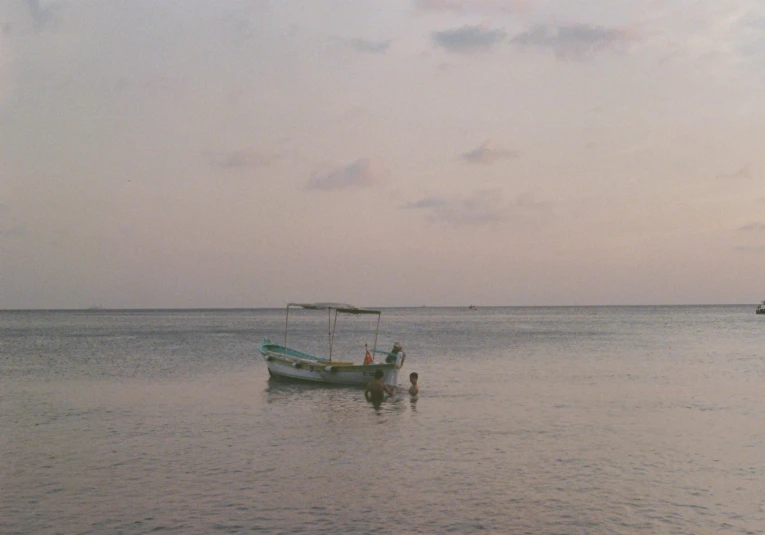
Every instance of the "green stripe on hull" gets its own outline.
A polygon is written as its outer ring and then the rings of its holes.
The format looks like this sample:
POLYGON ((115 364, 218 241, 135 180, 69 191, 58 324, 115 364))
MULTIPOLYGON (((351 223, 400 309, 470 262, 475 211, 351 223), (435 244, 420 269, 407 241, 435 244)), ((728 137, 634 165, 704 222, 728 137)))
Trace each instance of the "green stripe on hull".
MULTIPOLYGON (((333 365, 329 361, 326 363, 316 364, 312 364, 301 362, 299 369, 311 371, 327 371, 326 367, 332 367, 332 371, 327 373, 358 372, 373 372, 379 369, 385 371, 399 369, 402 367, 391 364, 378 364, 364 365, 342 366, 333 365)), ((270 362, 273 362, 287 366, 293 367, 294 360, 291 360, 269 355, 265 358, 270 362)))

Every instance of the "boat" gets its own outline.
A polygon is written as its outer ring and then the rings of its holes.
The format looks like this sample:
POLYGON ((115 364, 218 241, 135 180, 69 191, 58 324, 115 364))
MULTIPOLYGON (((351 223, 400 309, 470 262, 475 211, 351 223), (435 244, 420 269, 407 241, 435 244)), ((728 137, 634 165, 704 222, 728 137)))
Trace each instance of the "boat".
POLYGON ((469 310, 477 310, 477 306, 473 305, 470 305, 469 308, 469 310))
POLYGON ((765 314, 765 301, 764 301, 757 307, 756 312, 756 314, 765 314))
POLYGON ((361 386, 370 382, 378 370, 383 370, 383 382, 390 386, 397 386, 398 374, 404 363, 406 356, 400 343, 396 341, 390 351, 377 350, 377 345, 381 315, 382 311, 356 307, 341 303, 288 303, 286 309, 284 344, 277 344, 266 337, 258 346, 258 350, 265 360, 270 376, 278 380, 288 380, 303 381, 333 385, 361 386), (288 346, 289 319, 291 308, 297 308, 327 312, 329 325, 328 344, 327 356, 317 356, 288 346), (338 315, 377 315, 377 322, 373 347, 370 349, 365 343, 365 352, 359 352, 359 362, 350 357, 344 356, 340 357, 333 352, 333 348, 338 315))

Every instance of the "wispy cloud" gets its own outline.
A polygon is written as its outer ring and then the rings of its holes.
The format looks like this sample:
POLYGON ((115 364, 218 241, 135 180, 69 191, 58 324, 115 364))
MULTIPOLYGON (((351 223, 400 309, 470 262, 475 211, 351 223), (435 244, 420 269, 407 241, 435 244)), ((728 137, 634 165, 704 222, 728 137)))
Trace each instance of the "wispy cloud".
POLYGON ((210 155, 210 162, 212 166, 228 169, 236 169, 265 167, 270 165, 279 157, 272 155, 266 154, 250 149, 243 149, 217 153, 210 155))
POLYGON ((42 7, 39 0, 27 0, 27 5, 34 24, 36 29, 41 29, 55 22, 55 13, 59 6, 56 4, 49 5, 42 7))
POLYGON ((460 155, 461 159, 469 163, 478 164, 491 164, 503 159, 515 158, 520 155, 517 151, 505 149, 499 146, 491 140, 487 140, 478 147, 470 151, 464 153, 460 155))
POLYGON ((7 221, 9 218, 10 211, 7 204, 8 203, 0 202, 0 237, 6 237, 10 238, 15 237, 17 238, 26 236, 27 232, 26 226, 22 224, 7 225, 7 221))
POLYGON ((553 205, 549 202, 545 201, 538 201, 532 194, 524 194, 516 197, 514 201, 511 203, 511 207, 517 210, 538 211, 542 211, 550 209, 553 205))
POLYGON ((526 0, 414 0, 414 6, 422 10, 443 11, 450 11, 462 13, 480 12, 487 13, 494 13, 505 12, 514 13, 527 11, 530 3, 526 0))
POLYGON ((751 171, 750 164, 747 163, 740 168, 732 172, 726 172, 718 173, 716 176, 717 179, 751 179, 752 175, 751 171))
POLYGON ((329 40, 340 48, 352 51, 361 54, 374 54, 381 55, 386 53, 392 44, 392 40, 377 40, 362 38, 349 38, 334 36, 329 40))
POLYGON ((0 237, 17 238, 24 238, 27 234, 27 228, 23 224, 19 224, 14 226, 6 228, 0 228, 0 237))
POLYGON ((355 51, 360 53, 383 54, 388 50, 391 44, 392 40, 382 40, 378 41, 360 38, 348 39, 348 45, 355 51))
POLYGON ((759 222, 755 222, 741 227, 737 230, 744 232, 765 232, 765 223, 759 222))
POLYGON ((531 195, 520 196, 509 202, 504 200, 501 192, 497 190, 482 190, 466 196, 458 197, 430 196, 405 204, 401 209, 410 210, 418 210, 424 212, 429 220, 455 226, 478 226, 501 222, 517 215, 526 215, 548 209, 549 203, 536 201, 531 195))
POLYGON ((735 251, 745 253, 765 254, 765 245, 761 246, 738 246, 734 248, 735 251))
POLYGON ((402 207, 405 209, 429 209, 440 208, 445 206, 449 204, 449 201, 441 197, 435 196, 429 196, 413 202, 407 204, 402 207))
POLYGON ((479 192, 468 197, 448 199, 437 196, 427 197, 405 205, 403 209, 422 210, 426 212, 429 220, 436 222, 440 222, 456 226, 475 226, 498 222, 505 217, 505 208, 497 201, 497 195, 489 192, 479 192))
POLYGON ((621 156, 631 156, 646 153, 651 151, 655 149, 655 144, 652 142, 643 142, 627 146, 622 149, 617 151, 617 154, 621 156))
POLYGON ((448 52, 455 53, 470 53, 486 51, 502 43, 506 37, 506 32, 502 29, 489 29, 482 25, 472 26, 466 25, 460 28, 451 29, 438 32, 433 32, 432 37, 435 43, 440 46, 448 52))
POLYGON ((335 168, 325 172, 316 172, 311 176, 306 185, 307 189, 311 190, 334 191, 346 189, 368 187, 387 177, 388 171, 385 165, 377 159, 369 158, 363 158, 343 167, 335 168))
POLYGON ((759 0, 741 0, 737 2, 719 2, 667 3, 661 18, 656 17, 651 26, 659 38, 657 42, 666 50, 666 60, 677 61, 687 64, 692 61, 696 70, 703 69, 702 73, 705 77, 711 75, 728 76, 739 69, 747 69, 751 60, 760 66, 765 53, 765 4, 759 0), (671 26, 661 21, 677 21, 684 20, 682 25, 676 24, 671 26))
POLYGON ((600 51, 618 44, 621 44, 633 39, 633 34, 629 30, 582 24, 557 26, 537 25, 525 32, 519 34, 512 38, 511 42, 520 46, 530 46, 552 50, 558 59, 579 59, 589 57, 600 51))

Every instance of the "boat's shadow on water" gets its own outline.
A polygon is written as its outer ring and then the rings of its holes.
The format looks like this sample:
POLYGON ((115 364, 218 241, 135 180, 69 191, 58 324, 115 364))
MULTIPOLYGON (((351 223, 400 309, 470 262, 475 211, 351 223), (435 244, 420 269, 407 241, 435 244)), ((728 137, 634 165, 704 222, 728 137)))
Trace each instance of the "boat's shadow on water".
POLYGON ((294 404, 308 404, 319 403, 336 411, 350 409, 354 411, 372 410, 378 413, 400 410, 411 405, 411 410, 416 410, 416 396, 411 399, 408 393, 399 391, 395 396, 388 398, 380 405, 376 405, 368 401, 364 395, 364 387, 343 385, 318 384, 307 382, 271 378, 266 381, 263 392, 266 403, 287 405, 294 404))
POLYGON ((292 381, 270 377, 267 381, 263 391, 267 403, 280 402, 278 403, 297 401, 317 401, 345 403, 351 401, 364 401, 363 387, 342 385, 319 384, 301 381, 292 381))
POLYGON ((319 383, 310 381, 270 376, 266 382, 266 391, 293 391, 297 392, 316 391, 363 391, 365 387, 361 385, 349 385, 326 383, 319 383))

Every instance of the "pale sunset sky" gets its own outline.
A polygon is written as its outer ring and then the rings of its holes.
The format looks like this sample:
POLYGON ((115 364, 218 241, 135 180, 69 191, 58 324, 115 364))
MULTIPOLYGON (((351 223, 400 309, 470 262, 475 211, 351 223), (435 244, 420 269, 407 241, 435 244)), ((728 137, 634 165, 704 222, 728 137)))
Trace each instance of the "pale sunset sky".
POLYGON ((272 0, 0 0, 0 309, 109 307, 113 308, 280 307, 289 301, 340 301, 362 306, 686 304, 755 303, 765 298, 765 2, 761 0, 272 0))

